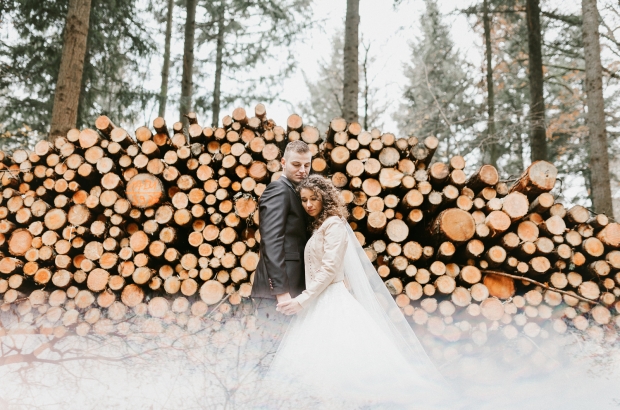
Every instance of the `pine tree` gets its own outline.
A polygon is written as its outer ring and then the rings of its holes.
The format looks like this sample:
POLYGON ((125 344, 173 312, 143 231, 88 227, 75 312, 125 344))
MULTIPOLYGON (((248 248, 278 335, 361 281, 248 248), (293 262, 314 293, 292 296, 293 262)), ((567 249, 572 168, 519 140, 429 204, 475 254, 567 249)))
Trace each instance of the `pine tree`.
POLYGON ((185 116, 192 110, 192 99, 193 83, 194 61, 195 34, 196 20, 196 16, 197 0, 186 0, 186 19, 184 27, 184 35, 183 68, 181 82, 180 115, 180 121, 187 123, 185 116))
POLYGON ((299 108, 301 114, 308 122, 316 125, 321 131, 325 131, 334 117, 344 117, 343 106, 343 33, 339 32, 332 36, 332 48, 329 60, 321 62, 319 66, 319 75, 316 82, 311 81, 304 75, 306 84, 310 98, 301 104, 299 108))
MULTIPOLYGON (((568 15, 564 11, 542 8, 540 15, 544 78, 546 144, 548 159, 558 167, 562 180, 572 187, 584 187, 576 189, 559 191, 560 198, 568 203, 580 203, 587 205, 591 201, 592 171, 589 165, 588 130, 586 126, 585 65, 580 15, 568 15)), ((491 42, 495 108, 496 139, 498 143, 498 167, 503 178, 518 174, 530 163, 531 146, 530 141, 531 118, 529 114, 530 98, 530 82, 528 76, 528 29, 525 11, 525 0, 488 0, 493 20, 491 42)), ((618 62, 608 61, 608 65, 603 67, 603 74, 607 76, 606 83, 610 84, 605 102, 607 112, 616 112, 619 100, 615 85, 620 77, 615 78, 612 69, 618 62)), ((483 37, 483 3, 465 11, 477 19, 476 29, 483 37)), ((607 32, 601 39, 616 52, 620 49, 620 42, 615 42, 607 32)), ((616 127, 620 119, 612 115, 607 115, 608 129, 616 127)), ((613 139, 619 137, 615 132, 609 132, 610 148, 614 149, 613 139)))
POLYGON ((609 170, 608 148, 606 131, 605 110, 603 95, 601 53, 599 35, 599 16, 596 0, 582 0, 583 28, 583 37, 585 56, 587 107, 588 105, 587 124, 589 129, 590 161, 592 173, 592 198, 595 212, 613 215, 609 170))
POLYGON ((345 119, 350 122, 357 122, 359 117, 358 111, 359 81, 359 24, 360 20, 359 11, 359 4, 360 0, 347 0, 347 4, 345 24, 345 36, 344 41, 343 64, 343 114, 345 119))
POLYGON ((50 131, 50 139, 64 135, 72 128, 76 127, 81 86, 89 27, 91 6, 91 0, 70 0, 64 32, 62 55, 56 85, 50 131))
POLYGON ((545 116, 545 106, 543 90, 544 86, 543 79, 542 38, 540 19, 540 0, 526 0, 526 16, 528 32, 528 68, 530 91, 530 132, 531 158, 532 162, 538 160, 548 160, 546 137, 545 116))
MULTIPOLYGON (((322 131, 326 131, 331 120, 336 117, 344 117, 343 98, 344 83, 343 79, 344 75, 343 54, 344 34, 341 30, 332 35, 330 59, 319 63, 318 77, 316 81, 312 81, 304 75, 310 99, 301 103, 298 109, 305 120, 315 125, 322 131)), ((362 109, 359 120, 363 128, 367 130, 381 126, 379 119, 386 110, 386 106, 378 102, 379 89, 373 83, 373 77, 376 70, 374 66, 375 59, 370 52, 370 45, 362 42, 364 53, 359 65, 360 81, 361 86, 358 94, 358 104, 362 109)))
POLYGON ((478 107, 474 100, 475 84, 472 74, 474 68, 462 58, 450 37, 450 29, 442 20, 436 0, 426 0, 426 10, 419 20, 422 31, 422 38, 411 44, 411 62, 405 69, 405 75, 409 81, 404 90, 404 102, 395 116, 402 134, 413 135, 422 138, 431 135, 438 137, 442 144, 436 155, 437 159, 444 159, 457 153, 465 154, 466 146, 473 142, 476 136, 473 126, 478 115, 478 107))
MULTIPOLYGON (((91 12, 79 101, 77 120, 78 127, 93 123, 98 115, 104 112, 117 121, 140 121, 145 106, 154 99, 155 94, 144 88, 144 78, 150 69, 144 61, 154 50, 152 39, 139 20, 145 16, 138 1, 111 2, 103 0, 92 0, 91 12)), ((5 12, 2 30, 12 30, 15 35, 9 42, 0 43, 0 121, 7 130, 18 130, 26 123, 34 132, 47 133, 49 129, 57 79, 61 62, 63 39, 69 0, 40 0, 32 1, 9 2, 5 12)))
POLYGON ((196 48, 205 45, 209 52, 201 54, 202 58, 198 58, 198 63, 207 65, 213 70, 206 76, 204 72, 195 74, 200 77, 204 76, 205 82, 213 85, 211 89, 194 90, 196 111, 210 111, 213 125, 218 123, 221 109, 234 103, 241 104, 253 101, 269 102, 276 98, 281 80, 291 72, 295 64, 295 50, 290 47, 294 42, 312 22, 310 0, 210 0, 200 4, 205 8, 208 20, 197 25, 196 48), (232 84, 223 85, 223 80, 228 77, 235 80, 232 84), (286 63, 277 65, 271 63, 277 58, 286 63), (258 76, 258 72, 269 72, 258 76), (258 70, 259 67, 267 70, 258 70))
POLYGON ((163 63, 161 77, 162 77, 160 89, 158 114, 161 118, 165 116, 168 94, 169 75, 171 59, 170 52, 172 32, 172 21, 174 6, 174 0, 167 0, 166 27, 164 45, 163 63))

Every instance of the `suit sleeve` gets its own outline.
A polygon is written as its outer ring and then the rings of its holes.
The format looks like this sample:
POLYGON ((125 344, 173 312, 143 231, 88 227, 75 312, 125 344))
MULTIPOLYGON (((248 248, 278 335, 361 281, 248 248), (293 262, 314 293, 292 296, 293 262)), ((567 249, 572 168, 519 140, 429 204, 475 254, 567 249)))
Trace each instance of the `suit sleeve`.
POLYGON ((348 236, 345 227, 341 221, 336 220, 330 222, 325 229, 324 238, 324 253, 321 262, 320 268, 316 273, 314 279, 307 285, 307 289, 295 298, 303 308, 313 299, 326 289, 325 288, 331 284, 335 276, 343 270, 344 256, 347 248, 348 240, 348 236))
POLYGON ((263 246, 263 253, 260 257, 264 258, 266 271, 272 286, 271 294, 276 295, 289 292, 289 283, 286 268, 284 242, 286 223, 290 205, 287 188, 283 183, 271 183, 260 198, 259 211, 260 224, 259 229, 263 246))

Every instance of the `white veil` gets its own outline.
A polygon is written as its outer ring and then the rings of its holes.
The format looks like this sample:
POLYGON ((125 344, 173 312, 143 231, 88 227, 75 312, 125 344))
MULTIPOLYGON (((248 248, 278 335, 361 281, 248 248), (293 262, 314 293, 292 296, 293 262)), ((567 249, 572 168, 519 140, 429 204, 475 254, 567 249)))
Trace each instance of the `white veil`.
POLYGON ((421 344, 380 277, 360 245, 352 229, 347 222, 346 226, 349 237, 344 263, 345 279, 351 293, 395 345, 418 374, 423 374, 427 379, 442 384, 446 383, 444 379, 426 354, 421 344))

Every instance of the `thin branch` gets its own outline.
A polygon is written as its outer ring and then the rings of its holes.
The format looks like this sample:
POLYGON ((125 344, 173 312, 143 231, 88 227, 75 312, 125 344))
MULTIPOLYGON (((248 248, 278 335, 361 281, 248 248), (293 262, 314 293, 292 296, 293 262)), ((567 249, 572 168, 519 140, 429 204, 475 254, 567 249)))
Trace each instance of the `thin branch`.
POLYGON ((595 304, 599 304, 599 302, 574 294, 558 289, 549 285, 532 279, 527 277, 514 275, 498 271, 490 270, 481 270, 482 273, 494 274, 507 277, 514 279, 526 281, 530 282, 549 290, 575 298, 585 302, 595 304))

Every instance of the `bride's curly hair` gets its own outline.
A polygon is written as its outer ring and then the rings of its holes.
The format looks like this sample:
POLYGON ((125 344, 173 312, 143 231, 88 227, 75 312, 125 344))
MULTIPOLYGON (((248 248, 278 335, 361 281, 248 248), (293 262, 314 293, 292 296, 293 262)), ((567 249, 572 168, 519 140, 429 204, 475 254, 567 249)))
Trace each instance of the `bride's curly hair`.
POLYGON ((350 214, 343 200, 339 190, 333 184, 330 180, 322 176, 314 174, 307 177, 300 182, 297 187, 297 191, 300 195, 302 189, 308 189, 315 193, 321 200, 323 208, 321 212, 312 222, 309 228, 312 231, 320 227, 323 222, 330 216, 338 216, 346 220, 350 214))

